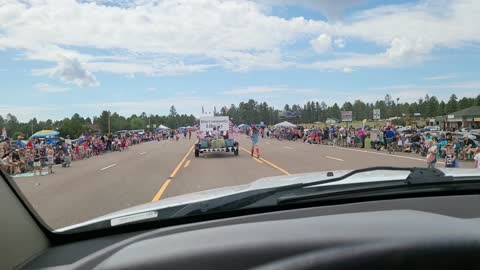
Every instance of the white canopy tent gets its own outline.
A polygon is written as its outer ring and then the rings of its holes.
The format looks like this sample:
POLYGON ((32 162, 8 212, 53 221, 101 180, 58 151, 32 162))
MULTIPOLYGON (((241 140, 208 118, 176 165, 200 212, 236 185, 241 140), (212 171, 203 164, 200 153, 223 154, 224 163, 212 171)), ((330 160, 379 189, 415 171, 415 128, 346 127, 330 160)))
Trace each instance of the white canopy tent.
POLYGON ((159 129, 164 129, 166 130, 171 129, 163 125, 160 125, 156 128, 159 129))
POLYGON ((282 127, 292 128, 296 128, 297 126, 287 121, 282 121, 284 122, 279 123, 274 126, 275 128, 282 127))

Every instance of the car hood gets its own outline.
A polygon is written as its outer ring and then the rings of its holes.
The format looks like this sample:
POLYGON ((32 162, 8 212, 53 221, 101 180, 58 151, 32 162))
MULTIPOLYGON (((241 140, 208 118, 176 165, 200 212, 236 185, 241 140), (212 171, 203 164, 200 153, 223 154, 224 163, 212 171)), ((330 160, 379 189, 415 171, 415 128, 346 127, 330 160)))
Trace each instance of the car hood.
MULTIPOLYGON (((332 178, 332 176, 327 176, 327 173, 333 173, 333 177, 340 177, 352 171, 353 170, 340 170, 336 171, 329 171, 287 175, 261 178, 250 183, 241 185, 232 186, 186 194, 168 198, 131 207, 80 223, 55 230, 54 232, 63 232, 98 222, 134 214, 187 204, 199 202, 243 192, 262 189, 284 186, 293 184, 306 183, 332 178)), ((390 181, 406 179, 410 172, 405 171, 377 170, 375 171, 369 171, 355 174, 341 181, 324 184, 317 186, 335 185, 370 182, 381 181, 390 181)), ((460 177, 467 176, 479 176, 478 169, 440 168, 438 169, 442 171, 448 176, 460 177)))

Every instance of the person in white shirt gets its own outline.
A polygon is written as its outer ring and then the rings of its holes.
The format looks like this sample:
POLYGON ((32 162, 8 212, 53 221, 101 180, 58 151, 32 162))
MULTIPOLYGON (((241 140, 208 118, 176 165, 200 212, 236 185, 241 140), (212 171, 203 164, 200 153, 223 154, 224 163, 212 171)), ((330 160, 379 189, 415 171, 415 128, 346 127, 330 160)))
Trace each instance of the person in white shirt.
POLYGON ((474 158, 474 168, 479 169, 480 171, 480 147, 477 147, 474 158))
POLYGON ((427 164, 428 168, 435 168, 435 165, 437 161, 436 154, 437 156, 437 148, 436 143, 432 140, 425 142, 430 146, 427 153, 427 164))
POLYGON ((72 144, 72 140, 70 139, 70 135, 67 135, 67 138, 65 139, 65 143, 67 146, 71 146, 72 144))

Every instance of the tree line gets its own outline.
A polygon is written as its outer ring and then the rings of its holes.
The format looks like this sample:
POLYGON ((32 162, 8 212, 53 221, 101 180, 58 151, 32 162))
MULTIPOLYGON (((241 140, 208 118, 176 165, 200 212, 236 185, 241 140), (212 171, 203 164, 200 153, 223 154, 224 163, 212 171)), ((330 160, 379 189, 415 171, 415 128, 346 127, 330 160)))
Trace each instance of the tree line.
POLYGON ((60 132, 61 136, 69 135, 73 138, 77 138, 82 134, 95 132, 99 131, 105 134, 109 131, 114 132, 120 130, 127 130, 146 129, 148 124, 152 129, 154 125, 164 125, 171 128, 175 128, 183 126, 191 126, 195 124, 196 118, 192 115, 182 114, 178 114, 174 106, 171 106, 169 114, 165 116, 149 114, 148 116, 144 111, 139 115, 134 114, 128 117, 122 116, 115 112, 103 111, 99 115, 92 118, 88 117, 85 118, 76 113, 71 117, 67 117, 61 120, 54 121, 50 119, 43 121, 38 121, 35 117, 27 122, 21 122, 13 115, 9 113, 4 117, 0 116, 0 128, 6 127, 7 131, 7 135, 12 138, 19 136, 29 137, 34 133, 40 130, 56 130, 60 132))
POLYGON ((360 121, 364 119, 373 119, 373 109, 380 109, 381 118, 385 119, 393 117, 412 116, 416 113, 420 113, 421 117, 426 118, 449 114, 472 106, 480 106, 480 94, 475 98, 464 97, 460 99, 453 93, 447 101, 440 100, 436 97, 427 95, 415 102, 410 103, 406 102, 401 102, 400 98, 394 99, 388 93, 383 100, 378 100, 373 103, 366 103, 358 99, 352 102, 349 101, 345 102, 340 106, 336 103, 331 106, 327 106, 324 102, 308 102, 302 107, 299 105, 292 105, 294 106, 285 105, 284 110, 299 111, 301 114, 298 121, 302 123, 310 123, 318 121, 323 122, 328 118, 341 119, 341 111, 352 111, 352 117, 354 121, 360 121))
MULTIPOLYGON (((360 121, 364 119, 373 119, 373 109, 380 109, 382 119, 398 116, 411 116, 415 113, 420 113, 423 118, 449 114, 473 106, 480 106, 480 95, 474 98, 464 97, 460 99, 454 94, 446 101, 440 100, 436 97, 427 95, 412 103, 403 102, 399 99, 393 99, 388 93, 383 99, 370 103, 357 100, 344 102, 341 106, 336 103, 330 106, 324 102, 310 101, 302 105, 296 104, 286 104, 281 110, 269 105, 265 102, 259 102, 252 99, 235 105, 225 106, 218 111, 214 110, 213 114, 227 116, 236 124, 249 124, 263 122, 268 125, 273 125, 284 119, 298 123, 305 123, 324 122, 328 118, 341 119, 341 111, 352 111, 353 121, 360 121), (285 112, 292 112, 286 117, 285 112)), ((169 114, 164 116, 142 113, 138 115, 134 114, 128 117, 122 116, 115 112, 103 111, 99 116, 83 118, 77 113, 71 117, 55 121, 51 120, 39 121, 35 118, 23 123, 18 121, 14 115, 8 113, 5 118, 0 115, 0 127, 6 127, 9 137, 15 138, 19 135, 28 136, 39 130, 46 129, 58 130, 62 136, 69 135, 76 138, 85 132, 100 131, 106 134, 109 130, 109 117, 110 119, 110 131, 114 132, 120 130, 145 129, 147 125, 153 126, 162 124, 171 128, 176 128, 182 126, 192 126, 198 123, 194 115, 178 114, 174 106, 171 106, 169 114)))
POLYGON ((352 117, 354 121, 360 121, 364 119, 373 119, 373 109, 380 109, 382 119, 386 119, 392 117, 412 116, 416 113, 420 113, 421 117, 426 118, 449 114, 472 106, 480 106, 480 94, 475 98, 464 97, 460 99, 453 93, 447 101, 440 100, 436 97, 427 95, 415 102, 410 103, 406 102, 401 102, 399 98, 393 99, 388 93, 383 100, 377 100, 376 102, 366 103, 358 99, 353 101, 346 101, 341 106, 335 103, 329 107, 325 102, 309 101, 302 106, 298 104, 290 105, 286 104, 281 111, 270 106, 266 102, 260 103, 252 99, 247 102, 240 102, 238 106, 231 104, 230 107, 223 107, 217 115, 222 115, 229 116, 232 121, 237 124, 243 123, 248 124, 263 122, 268 125, 274 124, 283 119, 291 120, 297 123, 305 123, 324 122, 329 118, 341 120, 341 111, 352 111, 352 117), (285 116, 285 112, 291 112, 290 116, 285 116))

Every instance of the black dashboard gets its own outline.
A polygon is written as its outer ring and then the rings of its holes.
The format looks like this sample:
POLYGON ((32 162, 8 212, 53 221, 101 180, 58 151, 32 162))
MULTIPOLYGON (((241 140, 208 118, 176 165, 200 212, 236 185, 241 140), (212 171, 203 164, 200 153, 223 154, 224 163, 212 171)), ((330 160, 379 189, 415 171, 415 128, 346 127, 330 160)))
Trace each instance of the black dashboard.
POLYGON ((480 195, 466 195, 399 199, 364 202, 331 206, 305 208, 221 219, 128 233, 81 241, 53 247, 29 261, 20 269, 248 269, 293 256, 313 251, 328 251, 335 248, 368 243, 393 243, 405 241, 428 241, 454 237, 480 241, 480 195))

